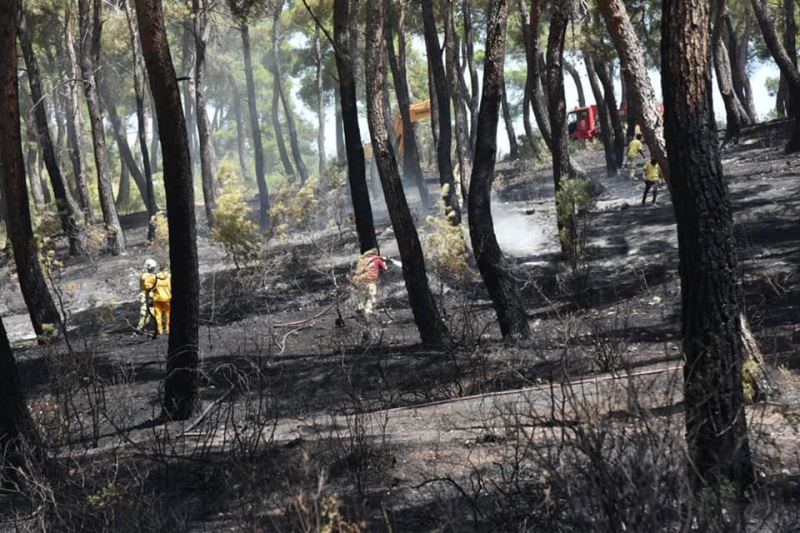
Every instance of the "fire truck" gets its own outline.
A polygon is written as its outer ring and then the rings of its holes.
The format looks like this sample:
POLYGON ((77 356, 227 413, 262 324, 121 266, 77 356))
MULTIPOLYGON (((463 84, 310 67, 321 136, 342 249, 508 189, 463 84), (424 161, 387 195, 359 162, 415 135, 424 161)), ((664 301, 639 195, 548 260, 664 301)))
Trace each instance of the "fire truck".
MULTIPOLYGON (((600 128, 601 126, 599 109, 597 105, 591 105, 583 107, 577 107, 568 113, 568 128, 569 138, 573 140, 584 140, 592 141, 600 135, 600 128)), ((627 118, 627 107, 623 106, 617 111, 624 126, 627 118)), ((663 103, 658 106, 659 114, 663 115, 664 111, 663 103)), ((636 132, 640 131, 638 122, 636 126, 636 132)))

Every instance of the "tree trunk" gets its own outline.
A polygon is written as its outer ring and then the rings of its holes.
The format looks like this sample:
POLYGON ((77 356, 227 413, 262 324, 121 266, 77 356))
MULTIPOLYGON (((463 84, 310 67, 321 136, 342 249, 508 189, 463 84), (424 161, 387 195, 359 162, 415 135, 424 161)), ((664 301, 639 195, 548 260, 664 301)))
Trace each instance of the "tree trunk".
MULTIPOLYGON (((547 49, 547 79, 548 111, 551 129, 552 141, 551 150, 552 154, 554 187, 557 204, 562 175, 570 178, 569 165, 568 136, 566 125, 566 108, 563 77, 563 51, 569 17, 570 1, 567 6, 557 3, 552 6, 547 49)), ((558 228, 560 235, 564 222, 558 217, 558 228)), ((566 249, 562 241, 562 250, 566 249)))
POLYGON ((526 134, 526 139, 531 149, 534 159, 541 160, 542 150, 535 136, 531 119, 531 114, 532 104, 530 98, 531 91, 528 85, 529 79, 526 79, 526 85, 524 89, 523 104, 523 123, 526 134))
POLYGON ((728 10, 723 14, 725 26, 728 34, 728 48, 732 70, 732 77, 735 90, 739 99, 745 106, 750 122, 754 124, 758 121, 758 116, 756 111, 752 88, 747 70, 750 36, 752 32, 752 18, 750 10, 745 9, 741 36, 734 27, 732 16, 728 10))
POLYGON ((102 21, 101 14, 103 0, 93 0, 92 20, 90 25, 88 0, 78 0, 81 41, 81 69, 91 126, 100 204, 107 237, 108 249, 114 256, 126 250, 125 236, 120 225, 114 198, 108 163, 107 149, 103 125, 103 118, 98 89, 99 74, 96 70, 99 66, 102 21))
POLYGON ((335 113, 336 147, 337 161, 341 164, 345 164, 347 159, 345 145, 342 112, 340 104, 341 100, 339 85, 335 83, 334 85, 335 113))
POLYGON ((607 176, 616 176, 618 171, 617 160, 614 143, 612 126, 609 115, 617 110, 609 110, 608 103, 603 93, 593 60, 589 54, 585 53, 583 55, 590 86, 600 115, 600 135, 603 146, 606 163, 607 176))
MULTIPOLYGON (((786 49, 793 66, 797 69, 798 64, 797 59, 797 47, 796 43, 797 29, 797 25, 795 17, 795 5, 794 0, 783 0, 784 16, 784 45, 786 49)), ((787 105, 787 109, 790 116, 800 117, 800 113, 795 108, 800 105, 800 92, 796 91, 790 91, 787 105)))
MULTIPOLYGON (((0 130, 0 168, 2 172, 3 195, 7 206, 6 219, 7 238, 11 241, 20 288, 29 313, 34 330, 38 336, 46 334, 45 324, 57 327, 61 319, 48 290, 40 264, 36 245, 31 226, 30 212, 21 142, 21 127, 18 100, 16 38, 17 34, 17 18, 21 12, 17 0, 12 0, 11 5, 0 11, 0 115, 3 119, 3 126, 0 130)), ((5 372, 1 372, 0 379, 5 378, 5 372)), ((4 361, 11 354, 3 354, 4 361)), ((7 408, 4 403, 1 410, 7 408)))
POLYGON ((80 92, 78 87, 81 77, 81 73, 78 58, 75 52, 71 9, 72 1, 64 2, 65 8, 65 46, 69 67, 69 79, 67 83, 69 101, 67 106, 67 134, 69 146, 69 151, 77 193, 78 200, 83 213, 84 221, 89 224, 94 224, 94 212, 88 188, 88 173, 86 159, 86 148, 81 107, 80 92))
POLYGON ((318 130, 317 140, 318 162, 318 176, 321 183, 326 174, 326 168, 327 160, 325 150, 325 129, 326 125, 323 71, 324 66, 321 48, 321 39, 319 27, 315 25, 314 43, 316 72, 317 106, 318 130))
POLYGON ((505 85, 503 86, 501 95, 502 103, 502 112, 506 130, 509 141, 509 151, 510 149, 509 157, 511 161, 516 160, 520 157, 516 134, 514 130, 512 117, 509 104, 505 85))
POLYGON ((241 172, 243 178, 246 183, 252 182, 253 178, 245 155, 247 148, 243 121, 240 102, 240 94, 238 86, 231 75, 230 81, 233 98, 233 105, 236 124, 237 140, 237 149, 241 172))
MULTIPOLYGON (((789 56, 788 52, 779 40, 764 0, 751 0, 752 5, 765 42, 789 87, 790 101, 800 102, 800 73, 795 65, 796 59, 789 56)), ((791 137, 786 146, 787 153, 792 153, 800 151, 800 105, 796 105, 793 110, 794 125, 791 137)))
POLYGON ((356 227, 361 253, 378 247, 366 178, 365 160, 358 121, 357 99, 352 40, 356 37, 351 35, 349 22, 356 9, 350 0, 334 0, 333 9, 335 50, 335 56, 339 78, 339 89, 341 110, 343 122, 348 168, 348 177, 356 227))
POLYGON ((579 72, 569 61, 563 61, 563 67, 571 77, 576 87, 579 102, 578 105, 581 108, 586 106, 586 101, 583 87, 579 72))
POLYGON ((725 0, 717 0, 716 5, 717 12, 712 35, 712 52, 714 56, 714 66, 719 90, 722 97, 726 113, 726 129, 724 144, 733 141, 737 141, 741 130, 741 126, 750 124, 745 110, 734 90, 729 55, 722 37, 723 14, 727 9, 725 0))
POLYGON ((532 0, 529 14, 524 0, 518 0, 522 25, 523 38, 525 42, 525 48, 527 68, 527 76, 526 85, 540 134, 549 148, 552 143, 550 124, 541 84, 539 62, 539 41, 538 37, 540 20, 542 15, 541 0, 532 0))
POLYGON ((33 202, 37 208, 41 208, 44 203, 44 197, 42 185, 39 174, 36 167, 37 163, 37 151, 38 145, 36 141, 36 135, 29 116, 29 118, 26 122, 26 141, 25 154, 26 172, 30 185, 30 190, 33 202))
POLYGON ((662 27, 662 87, 666 105, 666 136, 669 146, 670 167, 673 171, 672 198, 678 227, 679 247, 679 268, 682 296, 682 326, 687 443, 691 460, 689 471, 696 493, 710 487, 715 495, 727 480, 737 487, 741 496, 745 488, 754 480, 743 401, 741 352, 732 212, 721 164, 712 105, 710 67, 709 4, 701 0, 665 0, 662 27))
POLYGON ((108 95, 108 91, 103 91, 106 95, 105 100, 108 113, 108 117, 112 127, 112 132, 118 147, 122 165, 127 167, 136 185, 142 199, 143 203, 147 206, 148 191, 145 177, 139 168, 134 155, 128 142, 126 127, 122 120, 117 113, 116 106, 108 95))
MULTIPOLYGON (((41 451, 40 447, 41 442, 26 402, 23 392, 15 359, 1 318, 0 321, 0 448, 4 452, 0 458, 0 477, 4 480, 10 479, 10 472, 6 472, 6 467, 19 468, 24 466, 26 459, 35 458, 41 451)), ((15 8, 6 6, 10 13, 15 8)), ((10 50, 15 50, 13 41, 10 50)), ((10 23, 14 25, 13 19, 10 23)), ((0 25, 5 25, 4 21, 0 25)))
POLYGON ((399 0, 398 5, 399 14, 387 18, 386 36, 388 56, 388 61, 391 69, 398 106, 402 121, 403 133, 400 143, 402 147, 403 157, 403 169, 406 179, 415 183, 420 196, 421 202, 425 211, 430 211, 432 204, 424 179, 421 167, 419 149, 417 141, 416 131, 410 117, 410 99, 406 69, 405 11, 405 0, 399 0), (397 27, 399 52, 395 55, 394 46, 393 30, 396 23, 397 27))
MULTIPOLYGON (((273 68, 273 82, 272 95, 271 116, 276 143, 281 161, 285 172, 289 178, 293 177, 295 173, 285 143, 282 126, 280 120, 280 93, 278 76, 273 68)), ((276 61, 275 56, 272 61, 276 61)))
POLYGON ((56 149, 51 138, 37 61, 27 30, 24 12, 20 7, 19 17, 18 36, 23 55, 28 76, 29 87, 31 92, 31 100, 36 103, 33 108, 36 130, 42 155, 52 187, 62 228, 68 237, 70 255, 75 256, 84 253, 84 246, 85 234, 76 221, 81 211, 71 196, 66 184, 66 180, 62 174, 56 158, 56 149))
POLYGON ((657 161, 665 178, 669 182, 669 168, 663 136, 662 118, 657 108, 655 94, 647 72, 644 52, 639 42, 636 31, 631 23, 623 0, 598 0, 598 5, 605 19, 611 37, 620 59, 623 78, 629 89, 629 101, 633 100, 641 118, 640 124, 643 135, 652 155, 657 161))
POLYGON ((470 115, 471 119, 470 128, 470 142, 471 152, 474 153, 475 149, 480 98, 480 87, 475 58, 471 2, 468 0, 462 0, 462 10, 464 26, 465 53, 467 66, 469 71, 471 91, 470 92, 470 115))
POLYGON ((161 171, 159 156, 160 144, 160 139, 158 127, 158 122, 155 109, 155 102, 153 98, 152 93, 148 90, 150 97, 151 134, 150 155, 151 156, 150 163, 151 171, 154 173, 161 171))
MULTIPOLYGON (((126 18, 131 38, 133 61, 133 69, 134 93, 136 108, 138 141, 142 157, 145 187, 143 199, 149 218, 147 238, 147 242, 154 242, 156 235, 156 226, 154 218, 158 211, 158 207, 156 202, 152 175, 154 166, 151 162, 150 151, 155 155, 157 148, 148 151, 146 131, 146 123, 144 107, 144 97, 146 90, 143 81, 145 68, 143 62, 140 40, 131 2, 125 2, 126 18)), ((157 121, 153 120, 154 139, 158 138, 157 131, 157 121)))
POLYGON ((482 96, 479 116, 474 165, 470 185, 468 208, 470 233, 473 249, 481 275, 492 300, 504 339, 529 337, 529 328, 526 314, 514 279, 509 271, 496 239, 490 205, 491 189, 495 173, 497 128, 504 82, 503 70, 505 55, 505 41, 508 10, 507 0, 491 0, 487 14, 487 35, 486 39, 482 96))
POLYGON ((264 158, 263 147, 259 125, 259 118, 257 108, 250 47, 249 30, 247 24, 242 24, 240 31, 242 40, 248 104, 255 162, 256 179, 259 192, 259 218, 261 231, 266 232, 270 224, 270 204, 268 187, 265 177, 264 158))
POLYGON ((190 156, 193 163, 197 161, 197 143, 195 138, 196 132, 192 93, 190 81, 193 77, 195 56, 194 30, 189 20, 182 22, 183 28, 181 44, 181 85, 182 101, 187 128, 187 133, 189 142, 190 156))
POLYGON ((461 187, 463 199, 465 203, 468 187, 467 179, 471 170, 471 146, 468 129, 466 111, 460 83, 461 78, 457 60, 456 33, 453 18, 453 0, 442 0, 440 4, 445 34, 445 47, 446 79, 449 84, 449 92, 455 114, 456 150, 459 166, 459 180, 461 187))
POLYGON ((594 61, 595 71, 602 86, 604 96, 609 112, 609 118, 613 134, 614 150, 616 158, 616 165, 617 169, 621 168, 624 162, 625 140, 625 136, 619 114, 619 109, 614 91, 612 76, 609 66, 602 62, 594 61))
POLYGON ((275 8, 273 15, 272 40, 275 79, 275 86, 279 93, 284 111, 289 137, 291 150, 296 169, 299 175, 301 185, 307 183, 309 175, 300 150, 299 139, 293 112, 289 98, 283 87, 282 72, 280 62, 279 20, 283 5, 283 0, 279 0, 275 8))
POLYGON ((124 161, 120 161, 120 174, 118 190, 115 202, 118 209, 123 206, 127 205, 130 201, 130 173, 128 167, 124 161))
POLYGON ((198 348, 199 300, 200 286, 199 282, 192 172, 187 133, 175 71, 170 54, 160 0, 136 0, 138 23, 144 57, 155 102, 161 136, 162 153, 171 155, 164 159, 164 175, 169 233, 169 250, 172 275, 172 315, 169 339, 163 409, 165 414, 172 420, 185 420, 190 416, 197 400, 198 377, 197 372, 198 348))
POLYGON ((383 113, 383 87, 385 83, 385 47, 384 28, 385 2, 373 1, 368 3, 368 14, 366 44, 366 83, 368 120, 375 161, 378 166, 382 187, 401 257, 403 275, 413 316, 423 344, 439 348, 447 344, 447 332, 438 312, 428 281, 423 253, 413 219, 407 204, 394 153, 391 147, 383 113))
POLYGON ((438 103, 438 99, 435 88, 431 64, 432 63, 428 62, 428 87, 431 103, 431 130, 433 142, 432 160, 435 156, 436 148, 439 143, 439 115, 437 111, 439 108, 438 103))
POLYGON ((431 71, 434 90, 436 94, 437 106, 436 110, 431 110, 438 114, 438 122, 437 163, 442 193, 446 211, 453 213, 448 220, 454 225, 460 224, 461 218, 460 210, 456 192, 451 156, 451 139, 452 135, 450 109, 450 97, 435 22, 433 0, 422 0, 422 13, 424 28, 424 34, 429 66, 431 71))
POLYGON ((205 77, 206 45, 210 29, 208 0, 192 0, 192 6, 194 22, 195 60, 195 76, 194 80, 197 130, 199 142, 199 150, 201 166, 201 177, 206 219, 209 229, 214 227, 214 211, 216 206, 215 193, 215 181, 212 155, 213 149, 210 129, 206 106, 205 87, 205 77))

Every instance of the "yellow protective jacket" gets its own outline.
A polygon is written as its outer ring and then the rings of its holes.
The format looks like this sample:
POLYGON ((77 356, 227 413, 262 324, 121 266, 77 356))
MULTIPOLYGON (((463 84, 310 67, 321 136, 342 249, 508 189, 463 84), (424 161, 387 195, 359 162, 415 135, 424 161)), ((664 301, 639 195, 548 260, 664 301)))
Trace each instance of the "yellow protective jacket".
POLYGON ((637 139, 633 139, 629 145, 628 154, 629 157, 635 157, 643 154, 643 143, 637 139))
POLYGON ((154 289, 156 282, 156 275, 148 272, 144 272, 140 277, 139 282, 140 292, 148 293, 154 289))
POLYGON ((171 302, 171 274, 168 272, 160 272, 155 276, 156 282, 153 291, 153 300, 156 302, 171 302))
POLYGON ((658 164, 654 164, 651 162, 649 162, 644 165, 644 177, 646 181, 651 182, 659 182, 661 179, 661 173, 660 168, 658 164))

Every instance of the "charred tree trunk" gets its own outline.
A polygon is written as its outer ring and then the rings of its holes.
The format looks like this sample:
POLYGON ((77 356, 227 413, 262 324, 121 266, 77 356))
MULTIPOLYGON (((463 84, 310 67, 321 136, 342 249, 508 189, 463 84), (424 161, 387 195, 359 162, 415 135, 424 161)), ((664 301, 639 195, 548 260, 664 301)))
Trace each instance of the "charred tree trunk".
POLYGON ((578 71, 571 63, 567 61, 563 61, 563 68, 570 76, 575 84, 579 103, 579 107, 586 107, 586 102, 585 95, 580 75, 578 71))
POLYGON ((150 166, 153 173, 159 172, 161 169, 159 161, 160 139, 158 127, 158 122, 155 109, 155 102, 153 98, 152 93, 148 90, 150 97, 151 136, 150 147, 150 166))
POLYGON ((254 181, 245 155, 247 150, 245 134, 240 102, 240 95, 238 86, 232 76, 230 82, 233 98, 233 107, 236 124, 237 140, 237 149, 240 168, 244 181, 248 183, 254 181))
POLYGON ((432 112, 438 114, 438 141, 436 145, 437 155, 437 163, 446 211, 453 213, 448 220, 454 225, 460 224, 461 218, 459 203, 457 198, 451 156, 452 132, 450 110, 450 96, 435 23, 433 0, 422 0, 422 13, 424 28, 424 34, 429 65, 432 76, 434 90, 436 94, 437 106, 432 112))
POLYGON ((433 150, 434 154, 439 143, 439 115, 437 111, 439 107, 438 104, 438 98, 436 93, 431 64, 428 61, 428 87, 431 103, 431 130, 433 142, 433 150))
POLYGON ((425 182, 421 167, 421 162, 415 127, 411 121, 409 108, 410 104, 410 98, 406 73, 405 7, 405 0, 399 0, 398 5, 398 13, 387 18, 386 36, 389 65, 392 71, 394 86, 403 127, 403 134, 400 140, 403 154, 403 170, 406 178, 415 183, 424 209, 430 211, 432 204, 425 182), (394 46, 393 30, 396 23, 397 27, 399 52, 395 55, 394 46))
POLYGON ((152 91, 154 96, 161 135, 162 153, 171 155, 164 159, 164 175, 169 233, 169 250, 172 275, 172 315, 169 338, 163 410, 166 416, 174 420, 184 420, 190 417, 197 400, 198 378, 197 371, 198 351, 199 297, 200 289, 196 240, 196 225, 194 207, 194 191, 187 133, 176 76, 168 45, 160 0, 136 0, 136 11, 143 52, 152 91))
POLYGON ((608 66, 604 63, 594 60, 595 72, 602 86, 605 101, 607 105, 611 127, 613 134, 614 151, 616 158, 616 168, 621 168, 624 162, 625 140, 625 135, 620 118, 611 73, 608 66))
MULTIPOLYGON (((145 114, 144 107, 144 97, 146 90, 143 81, 145 68, 143 62, 140 40, 131 2, 125 2, 126 17, 131 39, 133 59, 133 69, 134 93, 136 109, 138 142, 141 151, 145 186, 143 199, 149 218, 147 238, 148 242, 154 242, 156 227, 154 218, 158 211, 158 207, 156 202, 152 175, 153 169, 147 143, 145 114)), ((154 139, 157 138, 157 121, 153 121, 154 139)), ((155 149, 151 151, 155 155, 155 149)))
POLYGON ((385 83, 385 43, 384 30, 385 2, 373 1, 368 4, 368 14, 366 44, 366 84, 368 121, 375 160, 378 166, 382 187, 401 256, 403 275, 409 298, 409 303, 423 344, 435 347, 441 347, 447 345, 447 332, 436 307, 428 281, 422 249, 404 193, 395 156, 390 143, 383 112, 383 87, 385 83))
POLYGON ((257 107, 250 46, 249 31, 248 25, 243 23, 240 28, 240 32, 242 40, 248 104, 249 113, 255 163, 256 179, 259 192, 259 218, 261 231, 266 232, 270 225, 270 204, 268 187, 265 176, 263 144, 261 137, 257 107))
POLYGON ((56 203, 62 228, 68 237, 70 255, 75 256, 83 253, 85 236, 83 231, 76 222, 81 212, 70 193, 56 158, 56 149, 51 138, 37 61, 27 30, 24 13, 20 8, 19 17, 18 36, 26 67, 31 95, 31 100, 35 103, 33 110, 37 135, 56 203))
POLYGON ((726 132, 723 144, 738 140, 742 125, 748 125, 749 121, 744 107, 739 100, 733 87, 731 67, 728 52, 722 38, 723 13, 727 8, 724 0, 717 0, 717 12, 712 35, 712 52, 714 56, 714 65, 719 91, 722 96, 726 114, 726 132))
POLYGON ((99 74, 95 71, 99 64, 102 21, 101 14, 103 0, 93 0, 92 19, 90 24, 88 0, 78 0, 81 41, 81 70, 91 127, 99 196, 104 225, 107 236, 108 250, 114 255, 124 252, 126 248, 125 236, 120 225, 115 203, 109 170, 107 149, 103 125, 103 118, 98 89, 99 74))
POLYGON ((523 101, 523 123, 526 134, 526 139, 531 149, 533 155, 535 159, 540 160, 542 155, 542 149, 535 135, 531 118, 531 114, 532 104, 530 100, 530 89, 528 85, 529 79, 528 79, 524 90, 523 101))
POLYGON ((197 161, 197 143, 195 137, 196 133, 193 100, 190 80, 193 79, 195 56, 195 46, 193 34, 194 30, 189 19, 182 23, 183 29, 181 40, 181 82, 182 102, 187 128, 187 133, 189 141, 190 156, 193 163, 197 161))
MULTIPOLYGON (((795 17, 795 4, 794 0, 783 0, 784 16, 784 45, 792 63, 796 70, 798 65, 797 58, 797 47, 796 43, 797 29, 797 25, 795 17)), ((795 108, 800 105, 800 93, 797 90, 789 92, 787 107, 789 114, 799 121, 800 114, 795 108)))
POLYGON ((350 19, 355 13, 355 6, 351 4, 351 0, 334 0, 333 8, 335 52, 339 81, 340 102, 342 114, 348 167, 348 177, 356 227, 361 253, 378 247, 366 178, 366 167, 358 119, 356 87, 354 68, 354 59, 352 43, 355 36, 351 35, 350 19))
POLYGON ((315 26, 314 42, 316 74, 315 76, 317 95, 317 107, 318 129, 317 141, 318 161, 318 176, 321 183, 326 173, 325 133, 326 126, 323 69, 324 67, 321 46, 321 39, 319 27, 315 26))
MULTIPOLYGON (((37 208, 41 208, 44 203, 44 197, 42 184, 37 167, 37 159, 38 145, 35 130, 31 123, 32 121, 29 115, 25 127, 26 132, 25 153, 26 174, 30 184, 30 190, 33 202, 37 208)), ((21 115, 28 114, 21 110, 21 115)))
MULTIPOLYGON (((39 337, 47 332, 45 325, 56 326, 62 321, 51 297, 40 265, 36 245, 31 226, 30 212, 21 142, 20 115, 18 104, 17 59, 16 49, 17 18, 20 13, 20 6, 16 0, 12 0, 11 5, 0 11, 0 115, 3 119, 3 126, 0 130, 0 172, 2 176, 3 194, 6 205, 6 226, 8 238, 11 242, 20 288, 30 316, 34 330, 39 337)), ((11 354, 2 354, 4 359, 11 354)), ((3 404, 0 412, 7 407, 3 404)))
POLYGON ((732 16, 728 10, 723 14, 723 18, 728 38, 728 49, 732 71, 732 77, 734 88, 739 99, 745 107, 751 123, 756 123, 758 119, 751 85, 747 70, 750 36, 752 32, 752 16, 749 10, 744 10, 744 20, 741 26, 741 34, 734 26, 732 16))
POLYGON ((341 100, 340 92, 338 84, 334 84, 335 114, 336 146, 337 161, 341 164, 345 164, 347 159, 345 145, 342 112, 340 104, 341 100))
POLYGON ((462 192, 463 200, 466 201, 468 186, 467 180, 471 169, 471 144, 469 138, 466 110, 464 106, 464 98, 461 92, 461 77, 457 60, 458 50, 457 52, 456 33, 453 18, 453 0, 442 0, 440 4, 445 34, 445 48, 446 78, 449 84, 449 92, 455 114, 456 150, 459 166, 459 180, 462 192))
POLYGON ((129 145, 125 125, 119 116, 111 98, 106 97, 108 116, 110 122, 112 126, 112 131, 119 150, 121 160, 121 164, 127 168, 135 183, 142 199, 143 203, 147 206, 148 198, 148 191, 145 177, 139 168, 135 157, 129 145))
MULTIPOLYGON (((40 447, 41 442, 26 402, 23 392, 15 359, 1 318, 0 321, 0 448, 4 452, 0 459, 0 479, 9 479, 10 473, 5 471, 7 467, 16 468, 23 467, 26 461, 25 456, 36 458, 41 451, 40 447)), ((4 22, 0 22, 0 32, 4 31, 4 22)), ((6 5, 10 12, 15 7, 6 5)), ((15 49, 12 42, 11 51, 15 49)))
POLYGON ((468 209, 470 234, 474 253, 483 279, 493 303, 504 339, 529 338, 529 328, 526 313, 513 277, 509 271, 496 239, 491 211, 491 188, 495 173, 497 128, 504 82, 503 70, 505 55, 505 44, 508 7, 506 0, 491 0, 487 14, 487 32, 482 96, 479 118, 474 166, 470 184, 468 209))
POLYGON ((465 56, 470 78, 470 101, 469 105, 471 122, 470 123, 470 142, 471 152, 474 153, 475 149, 480 98, 480 87, 475 58, 471 1, 467 0, 462 0, 462 10, 464 26, 465 56))
POLYGON ((600 135, 603 146, 606 163, 607 175, 612 176, 616 176, 618 171, 617 160, 614 143, 610 118, 610 113, 617 110, 610 111, 607 101, 603 93, 593 60, 588 54, 584 53, 584 61, 591 89, 593 93, 600 117, 600 135))
MULTIPOLYGON (((283 168, 288 177, 292 178, 295 173, 286 146, 283 133, 283 129, 280 120, 280 92, 278 76, 273 68, 272 106, 271 104, 271 116, 275 138, 283 168)), ((277 60, 273 55, 273 61, 277 60)))
POLYGON ((283 86, 282 73, 280 62, 279 42, 279 20, 284 1, 280 0, 274 12, 273 17, 272 37, 273 55, 275 63, 274 67, 274 71, 277 75, 275 78, 275 84, 280 96, 283 108, 290 141, 290 146, 295 166, 299 175, 301 185, 308 181, 308 172, 302 157, 302 154, 300 150, 299 139, 293 112, 289 98, 283 86))
MULTIPOLYGON (((779 40, 764 0, 751 0, 752 5, 765 42, 788 85, 790 97, 789 101, 800 102, 800 73, 795 65, 796 57, 792 58, 779 40)), ((790 139, 786 146, 787 153, 792 153, 800 151, 800 105, 795 105, 792 111, 794 120, 793 132, 790 139)))
POLYGON ((83 214, 84 221, 91 225, 94 221, 94 211, 91 201, 88 188, 88 173, 86 159, 86 148, 81 107, 80 92, 78 86, 81 75, 80 67, 74 44, 72 15, 71 11, 72 1, 65 2, 65 46, 69 67, 69 79, 67 83, 69 98, 67 109, 67 134, 69 146, 69 152, 78 198, 83 214))
POLYGON ((541 83, 539 63, 539 42, 538 35, 542 12, 541 5, 541 0, 532 0, 529 14, 524 0, 518 0, 522 23, 523 37, 525 41, 525 48, 527 68, 527 75, 526 86, 529 93, 529 99, 531 103, 539 130, 546 145, 550 148, 552 141, 550 123, 541 83))
POLYGON ((736 263, 731 206, 723 175, 712 107, 710 65, 709 3, 701 0, 665 0, 662 27, 662 85, 666 106, 666 135, 673 178, 672 195, 678 230, 682 304, 682 326, 687 443, 691 460, 689 471, 696 493, 711 487, 714 495, 728 481, 739 490, 740 497, 754 479, 743 400, 741 344, 739 338, 739 315, 737 298, 736 263))
POLYGON ((513 119, 511 113, 505 86, 504 86, 501 93, 503 118, 509 142, 509 157, 511 161, 519 159, 520 155, 515 131, 513 125, 513 119))
POLYGON ((651 153, 658 163, 667 182, 670 176, 663 134, 662 118, 656 106, 656 99, 644 60, 645 55, 629 17, 623 0, 598 0, 598 5, 604 18, 616 50, 620 58, 622 76, 629 89, 629 102, 634 101, 641 120, 642 133, 651 153))
POLYGON ((214 228, 214 213, 216 205, 215 194, 215 182, 212 153, 213 149, 209 121, 206 108, 205 79, 206 45, 210 29, 208 0, 192 0, 192 6, 194 21, 195 63, 195 73, 194 82, 197 130, 199 144, 199 151, 201 167, 201 179, 207 227, 214 228))
POLYGON ((117 194, 115 202, 118 209, 126 205, 130 202, 130 173, 128 167, 123 160, 120 164, 120 176, 117 194))

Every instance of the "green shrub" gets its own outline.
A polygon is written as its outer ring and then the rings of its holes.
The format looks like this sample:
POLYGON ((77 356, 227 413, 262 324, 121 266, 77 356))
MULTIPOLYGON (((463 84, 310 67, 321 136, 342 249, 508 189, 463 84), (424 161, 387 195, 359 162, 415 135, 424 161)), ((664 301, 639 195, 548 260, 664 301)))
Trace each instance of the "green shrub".
POLYGON ((226 182, 221 172, 220 180, 223 184, 222 194, 218 196, 214 227, 212 231, 212 240, 222 245, 226 253, 227 258, 233 261, 237 268, 255 262, 258 258, 262 245, 262 239, 259 229, 259 225, 253 220, 253 212, 247 201, 245 189, 229 178, 226 182))
POLYGON ((561 227, 560 238, 563 252, 570 257, 575 258, 581 256, 585 243, 585 229, 586 214, 595 206, 595 200, 590 181, 583 178, 565 179, 560 185, 556 200, 558 219, 561 227))

